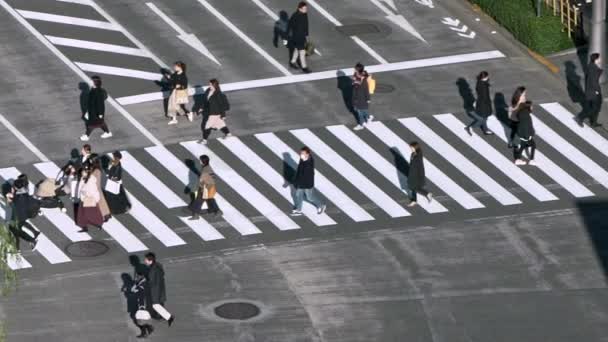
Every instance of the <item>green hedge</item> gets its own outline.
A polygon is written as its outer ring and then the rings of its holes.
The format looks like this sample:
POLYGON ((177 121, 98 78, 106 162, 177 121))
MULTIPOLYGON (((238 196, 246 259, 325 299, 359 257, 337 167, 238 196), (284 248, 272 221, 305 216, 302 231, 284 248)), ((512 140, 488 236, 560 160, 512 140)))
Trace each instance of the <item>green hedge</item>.
POLYGON ((540 18, 536 17, 535 0, 468 0, 480 7, 480 8, 508 30, 520 41, 532 50, 541 54, 549 54, 563 50, 574 46, 572 39, 568 37, 567 32, 562 32, 563 28, 559 16, 553 16, 552 10, 543 5, 542 14, 540 18))

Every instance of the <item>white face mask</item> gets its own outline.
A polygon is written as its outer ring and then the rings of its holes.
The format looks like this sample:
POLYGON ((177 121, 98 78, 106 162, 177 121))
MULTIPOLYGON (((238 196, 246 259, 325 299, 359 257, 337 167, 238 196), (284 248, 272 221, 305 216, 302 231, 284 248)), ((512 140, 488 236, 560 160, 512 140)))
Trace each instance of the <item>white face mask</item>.
POLYGON ((306 160, 308 159, 309 155, 305 154, 306 153, 301 153, 300 156, 301 159, 305 161, 306 160))

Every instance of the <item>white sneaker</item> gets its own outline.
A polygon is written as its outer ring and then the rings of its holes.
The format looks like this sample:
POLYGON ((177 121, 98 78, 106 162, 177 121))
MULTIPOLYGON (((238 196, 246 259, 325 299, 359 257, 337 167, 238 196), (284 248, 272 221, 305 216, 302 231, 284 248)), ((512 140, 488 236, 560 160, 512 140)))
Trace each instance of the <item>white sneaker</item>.
POLYGON ((89 141, 89 137, 85 134, 83 134, 80 138, 81 141, 89 141))
POLYGON ((293 211, 292 209, 291 216, 301 216, 304 214, 300 211, 295 209, 293 211))
POLYGON ((168 125, 174 125, 178 123, 177 119, 173 118, 175 119, 170 120, 168 123, 168 125))
POLYGON ((525 165, 527 164, 526 161, 525 161, 521 159, 517 159, 516 161, 515 159, 515 165, 525 165))
POLYGON ((368 121, 368 123, 373 121, 375 117, 373 116, 375 115, 369 115, 368 119, 367 123, 368 121))
POLYGON ((358 125, 354 127, 353 130, 357 131, 362 130, 365 128, 361 125, 358 125))
POLYGON ((202 139, 197 141, 199 143, 197 144, 207 145, 207 141, 206 139, 202 139))
POLYGON ((528 163, 528 165, 537 166, 538 166, 538 163, 534 160, 529 160, 528 163))
POLYGON ((326 205, 324 204, 323 204, 317 209, 317 213, 320 215, 324 213, 326 209, 326 205))
POLYGON ((67 208, 64 207, 60 209, 62 211, 60 212, 66 213, 67 212, 67 208))
POLYGON ((428 195, 426 196, 429 203, 431 203, 433 199, 433 195, 432 193, 428 193, 428 195))
POLYGON ((102 140, 103 139, 109 138, 113 136, 111 132, 104 132, 101 136, 102 140))
POLYGON ((225 139, 229 138, 233 136, 232 133, 229 133, 227 134, 222 138, 225 139))
POLYGON ((193 121, 193 114, 192 112, 188 112, 187 115, 188 120, 191 122, 193 121))

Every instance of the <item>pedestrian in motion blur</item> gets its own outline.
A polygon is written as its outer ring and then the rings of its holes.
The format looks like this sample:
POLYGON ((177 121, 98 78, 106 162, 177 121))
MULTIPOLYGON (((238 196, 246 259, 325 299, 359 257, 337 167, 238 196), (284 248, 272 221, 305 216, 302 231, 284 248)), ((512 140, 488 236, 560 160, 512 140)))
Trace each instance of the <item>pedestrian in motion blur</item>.
POLYGON ((215 173, 214 172, 210 165, 210 158, 206 155, 201 155, 199 158, 202 166, 199 178, 199 187, 189 207, 192 214, 191 220, 195 220, 199 219, 201 214, 208 213, 219 215, 222 213, 215 199, 216 189, 215 173))
POLYGON ((127 213, 131 208, 131 204, 128 198, 122 182, 122 165, 121 163, 122 155, 119 150, 112 153, 112 158, 109 170, 106 174, 107 178, 106 185, 104 189, 104 197, 106 198, 111 215, 117 215, 127 213))
POLYGON ((177 124, 177 116, 186 115, 189 121, 193 121, 193 113, 187 109, 185 105, 189 103, 188 92, 188 79, 186 73, 186 64, 180 61, 174 63, 174 70, 173 74, 166 74, 165 77, 169 79, 172 89, 168 104, 168 115, 171 119, 167 124, 172 125, 177 124), (180 107, 184 114, 179 113, 180 107))
POLYGON ((317 196, 314 189, 314 183, 315 171, 314 160, 311 151, 308 147, 305 146, 300 149, 300 159, 293 184, 295 188, 294 201, 294 208, 292 212, 292 216, 302 216, 302 206, 305 199, 315 206, 318 214, 322 214, 326 211, 326 206, 317 196))
POLYGON ((103 196, 97 185, 97 180, 95 175, 91 171, 90 167, 86 166, 81 171, 79 183, 77 187, 78 199, 78 208, 76 211, 76 223, 81 228, 80 232, 87 232, 89 225, 94 226, 101 230, 104 220, 99 205, 101 197, 103 196))
POLYGON ((418 142, 411 142, 409 146, 411 150, 407 183, 410 191, 410 202, 408 206, 412 207, 417 205, 417 193, 421 194, 426 197, 430 203, 432 200, 432 193, 428 192, 425 188, 426 181, 423 157, 421 146, 418 142))
POLYGON ((217 79, 210 79, 209 85, 204 94, 203 115, 201 126, 203 138, 197 142, 203 144, 207 144, 208 137, 210 136, 212 130, 221 130, 225 137, 230 137, 231 135, 225 121, 227 111, 230 110, 230 105, 226 96, 221 90, 219 82, 217 79))
POLYGON ((516 165, 537 165, 534 159, 536 144, 534 138, 535 132, 532 119, 532 101, 527 101, 518 105, 515 111, 518 121, 517 134, 520 139, 520 145, 514 148, 514 157, 516 165), (523 157, 523 154, 524 150, 528 156, 527 162, 523 157))
POLYGON ((508 144, 508 148, 514 148, 514 144, 513 142, 518 131, 519 119, 517 113, 518 108, 527 101, 526 96, 526 87, 521 86, 516 89, 511 100, 511 105, 508 110, 509 125, 510 129, 510 134, 508 144))
POLYGON ((152 303, 152 307, 161 317, 167 321, 169 326, 171 326, 175 318, 172 314, 165 309, 164 304, 166 300, 165 276, 163 266, 157 262, 155 254, 150 252, 145 255, 144 263, 148 266, 147 279, 146 278, 147 283, 148 297, 152 303))
POLYGON ((358 125, 354 127, 354 130, 360 130, 364 129, 367 123, 373 121, 374 116, 369 114, 370 92, 368 81, 369 74, 364 69, 363 64, 357 63, 355 67, 355 71, 353 78, 352 105, 357 115, 358 125))
POLYGON ((306 54, 306 45, 309 34, 309 26, 307 12, 307 2, 301 1, 298 5, 297 9, 290 18, 288 26, 289 43, 293 49, 291 60, 289 66, 295 69, 299 69, 301 65, 302 72, 309 73, 312 71, 307 67, 306 54), (296 64, 299 58, 300 66, 296 64))
POLYGON ((20 238, 29 242, 33 250, 35 250, 37 239, 41 232, 33 227, 27 220, 38 215, 39 206, 29 193, 27 183, 22 177, 15 180, 9 190, 5 195, 7 203, 7 212, 5 218, 8 224, 9 229, 15 238, 15 246, 18 252, 20 252, 20 238), (29 234, 23 230, 25 228, 32 233, 29 234))
POLYGON ((93 84, 93 88, 88 92, 87 107, 87 111, 84 115, 83 119, 85 120, 86 129, 85 133, 79 138, 83 141, 88 141, 90 135, 94 129, 98 128, 102 129, 104 133, 101 136, 102 139, 113 137, 105 121, 105 101, 108 96, 106 90, 102 86, 102 79, 98 76, 93 76, 92 78, 93 84))
POLYGON ((491 116, 493 111, 492 106, 492 102, 490 94, 489 73, 486 71, 482 71, 477 77, 476 89, 477 97, 475 104, 475 111, 476 117, 472 123, 465 127, 468 134, 472 136, 471 127, 475 126, 479 126, 484 135, 492 135, 493 133, 487 126, 487 119, 491 116))
POLYGON ((603 72, 601 68, 601 58, 599 53, 593 53, 590 57, 590 61, 588 67, 588 71, 586 77, 585 95, 586 101, 586 108, 582 114, 576 119, 581 127, 585 119, 589 119, 589 123, 591 127, 598 127, 603 126, 598 121, 598 117, 601 110, 603 100, 602 96, 600 83, 599 80, 603 72))

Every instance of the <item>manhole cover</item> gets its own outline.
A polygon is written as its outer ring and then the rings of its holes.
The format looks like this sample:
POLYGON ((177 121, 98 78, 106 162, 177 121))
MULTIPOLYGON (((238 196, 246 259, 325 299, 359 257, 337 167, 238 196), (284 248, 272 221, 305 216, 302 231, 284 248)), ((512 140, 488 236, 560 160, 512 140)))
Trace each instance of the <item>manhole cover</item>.
POLYGON ((76 257, 94 257, 102 255, 106 253, 110 249, 107 245, 101 242, 95 241, 81 241, 79 242, 74 242, 67 246, 66 251, 69 256, 76 257))
POLYGON ((379 83, 376 85, 375 92, 376 93, 390 93, 396 90, 395 86, 388 84, 379 83))
POLYGON ((241 302, 230 302, 217 306, 214 310, 215 314, 220 317, 225 319, 234 320, 247 320, 251 318, 255 317, 259 315, 261 311, 259 307, 251 303, 241 302))
POLYGON ((358 24, 349 24, 341 26, 337 26, 336 29, 340 32, 348 36, 364 35, 369 34, 375 34, 381 32, 380 28, 376 25, 371 23, 362 23, 358 24))

